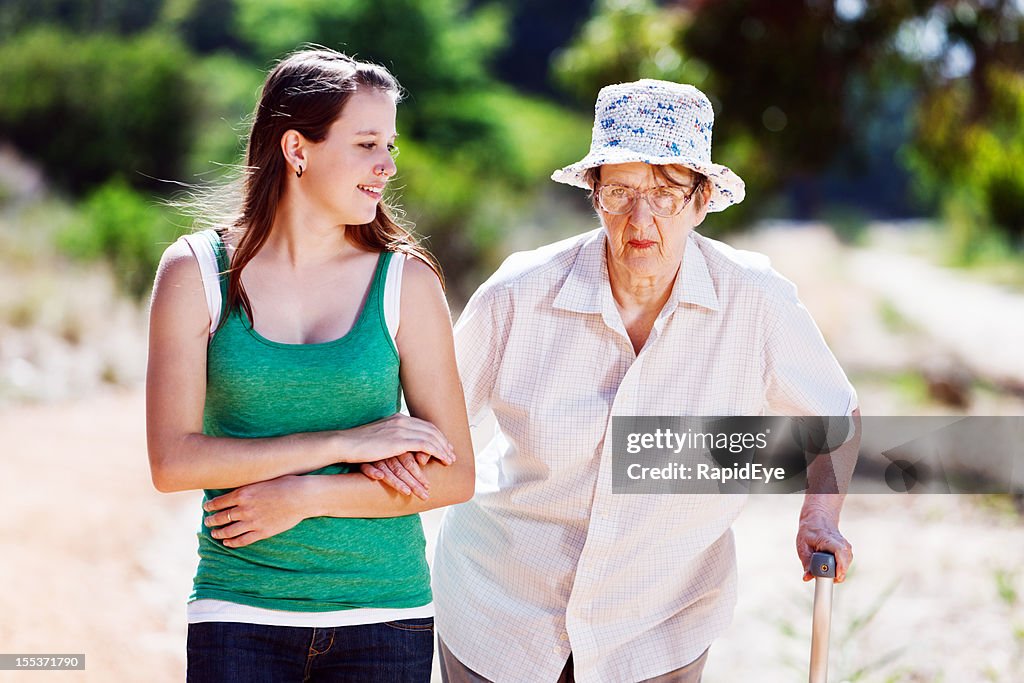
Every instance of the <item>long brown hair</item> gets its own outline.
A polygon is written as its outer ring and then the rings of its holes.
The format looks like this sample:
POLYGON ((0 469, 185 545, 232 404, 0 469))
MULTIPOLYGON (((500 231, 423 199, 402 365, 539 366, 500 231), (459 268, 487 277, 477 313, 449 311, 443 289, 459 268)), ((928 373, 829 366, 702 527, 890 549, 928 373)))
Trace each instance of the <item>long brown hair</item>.
MULTIPOLYGON (((264 245, 270 233, 289 171, 280 149, 280 141, 285 131, 294 130, 315 143, 324 140, 332 123, 340 116, 347 101, 358 88, 368 88, 387 93, 400 102, 402 90, 397 80, 382 66, 357 61, 332 49, 317 47, 293 52, 278 63, 266 78, 249 133, 243 171, 241 206, 226 230, 238 240, 230 263, 227 296, 221 321, 236 307, 241 307, 252 320, 252 308, 241 281, 241 272, 264 245)), ((383 200, 378 203, 375 217, 370 223, 346 227, 346 236, 357 245, 372 251, 398 251, 420 258, 434 270, 443 285, 444 281, 439 264, 408 229, 398 223, 394 209, 383 200)))

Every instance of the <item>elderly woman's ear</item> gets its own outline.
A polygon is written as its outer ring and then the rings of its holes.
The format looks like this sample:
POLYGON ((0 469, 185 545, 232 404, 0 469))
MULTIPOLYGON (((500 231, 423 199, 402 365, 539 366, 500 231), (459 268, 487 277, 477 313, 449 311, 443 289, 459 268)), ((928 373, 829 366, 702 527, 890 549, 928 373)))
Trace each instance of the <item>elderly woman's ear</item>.
POLYGON ((696 208, 696 221, 693 227, 696 228, 701 224, 709 212, 711 198, 713 191, 713 185, 706 177, 702 182, 700 189, 701 201, 696 208))

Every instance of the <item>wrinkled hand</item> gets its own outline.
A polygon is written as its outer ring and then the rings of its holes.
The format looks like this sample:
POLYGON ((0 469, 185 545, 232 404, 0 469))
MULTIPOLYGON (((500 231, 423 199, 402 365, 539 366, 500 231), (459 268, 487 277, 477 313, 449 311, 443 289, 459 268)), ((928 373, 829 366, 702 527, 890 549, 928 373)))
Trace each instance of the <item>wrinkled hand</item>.
MULTIPOLYGON (((373 463, 365 463, 360 466, 361 472, 369 478, 378 481, 406 495, 416 495, 425 501, 429 496, 429 481, 421 468, 432 458, 431 454, 420 451, 415 453, 407 452, 400 455, 373 463)), ((442 464, 448 465, 454 462, 454 457, 449 461, 438 459, 442 464)))
POLYGON ((822 551, 831 552, 836 557, 836 584, 845 581, 846 573, 853 560, 852 546, 838 530, 838 523, 834 514, 824 510, 806 507, 802 510, 796 540, 797 553, 804 568, 803 581, 810 581, 813 577, 809 570, 811 557, 814 552, 822 551))
POLYGON ((344 431, 346 443, 346 462, 375 462, 401 456, 406 453, 423 452, 449 466, 455 459, 455 449, 441 431, 430 422, 399 413, 378 421, 344 431))
POLYGON ((300 506, 305 494, 303 488, 308 478, 295 475, 289 475, 244 486, 204 503, 204 510, 215 513, 204 518, 204 524, 212 529, 211 536, 222 541, 226 547, 240 548, 291 529, 307 517, 300 506))

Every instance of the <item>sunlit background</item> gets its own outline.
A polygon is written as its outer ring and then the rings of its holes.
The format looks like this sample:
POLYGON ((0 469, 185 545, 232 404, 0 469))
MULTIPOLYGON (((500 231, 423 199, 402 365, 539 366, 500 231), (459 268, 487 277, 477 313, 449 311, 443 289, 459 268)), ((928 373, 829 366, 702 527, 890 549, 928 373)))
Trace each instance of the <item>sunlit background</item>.
MULTIPOLYGON (((88 652, 87 671, 67 678, 177 680, 184 674, 184 603, 194 562, 195 496, 161 496, 148 488, 142 395, 148 294, 162 249, 191 225, 179 205, 183 192, 229 178, 261 81, 274 60, 305 42, 322 44, 389 67, 409 93, 399 109, 398 203, 445 267, 453 312, 509 253, 597 227, 583 192, 548 181, 551 170, 580 159, 588 148, 595 95, 604 84, 649 77, 692 83, 708 94, 716 111, 713 157, 746 179, 747 199, 701 225, 703 233, 771 256, 774 266, 792 280, 857 388, 865 415, 1022 415, 1024 399, 1024 0, 700 0, 659 3, 643 0, 477 2, 454 0, 0 0, 0 506, 0 652, 88 652)), ((854 543, 859 564, 837 594, 836 681, 1018 681, 1024 668, 1024 547, 1019 496, 859 497, 848 502, 843 527, 854 543)), ((807 611, 791 546, 798 500, 757 500, 737 526, 742 594, 735 627, 712 651, 706 681, 798 681, 805 657, 807 611)))

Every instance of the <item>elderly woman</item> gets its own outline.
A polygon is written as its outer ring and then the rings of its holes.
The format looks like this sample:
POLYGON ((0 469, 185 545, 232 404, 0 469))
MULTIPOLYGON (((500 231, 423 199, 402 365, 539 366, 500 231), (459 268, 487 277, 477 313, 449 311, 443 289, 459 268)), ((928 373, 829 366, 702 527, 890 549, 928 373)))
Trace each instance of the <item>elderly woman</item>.
MULTIPOLYGON (((603 88, 598 97, 591 150, 583 160, 553 173, 553 180, 589 189, 602 228, 529 252, 514 255, 474 294, 456 328, 457 355, 472 423, 494 414, 498 430, 478 457, 476 498, 447 512, 435 557, 435 594, 443 673, 447 681, 699 681, 709 646, 729 625, 737 591, 732 525, 745 500, 741 495, 612 495, 610 417, 617 415, 727 416, 772 413, 796 415, 850 415, 856 410, 856 395, 789 282, 771 269, 763 256, 739 251, 694 232, 709 212, 720 211, 744 198, 744 182, 727 168, 711 162, 712 107, 704 94, 690 85, 646 80, 603 88)), ((840 580, 853 556, 838 528, 840 497, 808 496, 801 519, 797 545, 806 569, 812 548, 836 553, 840 580)))

